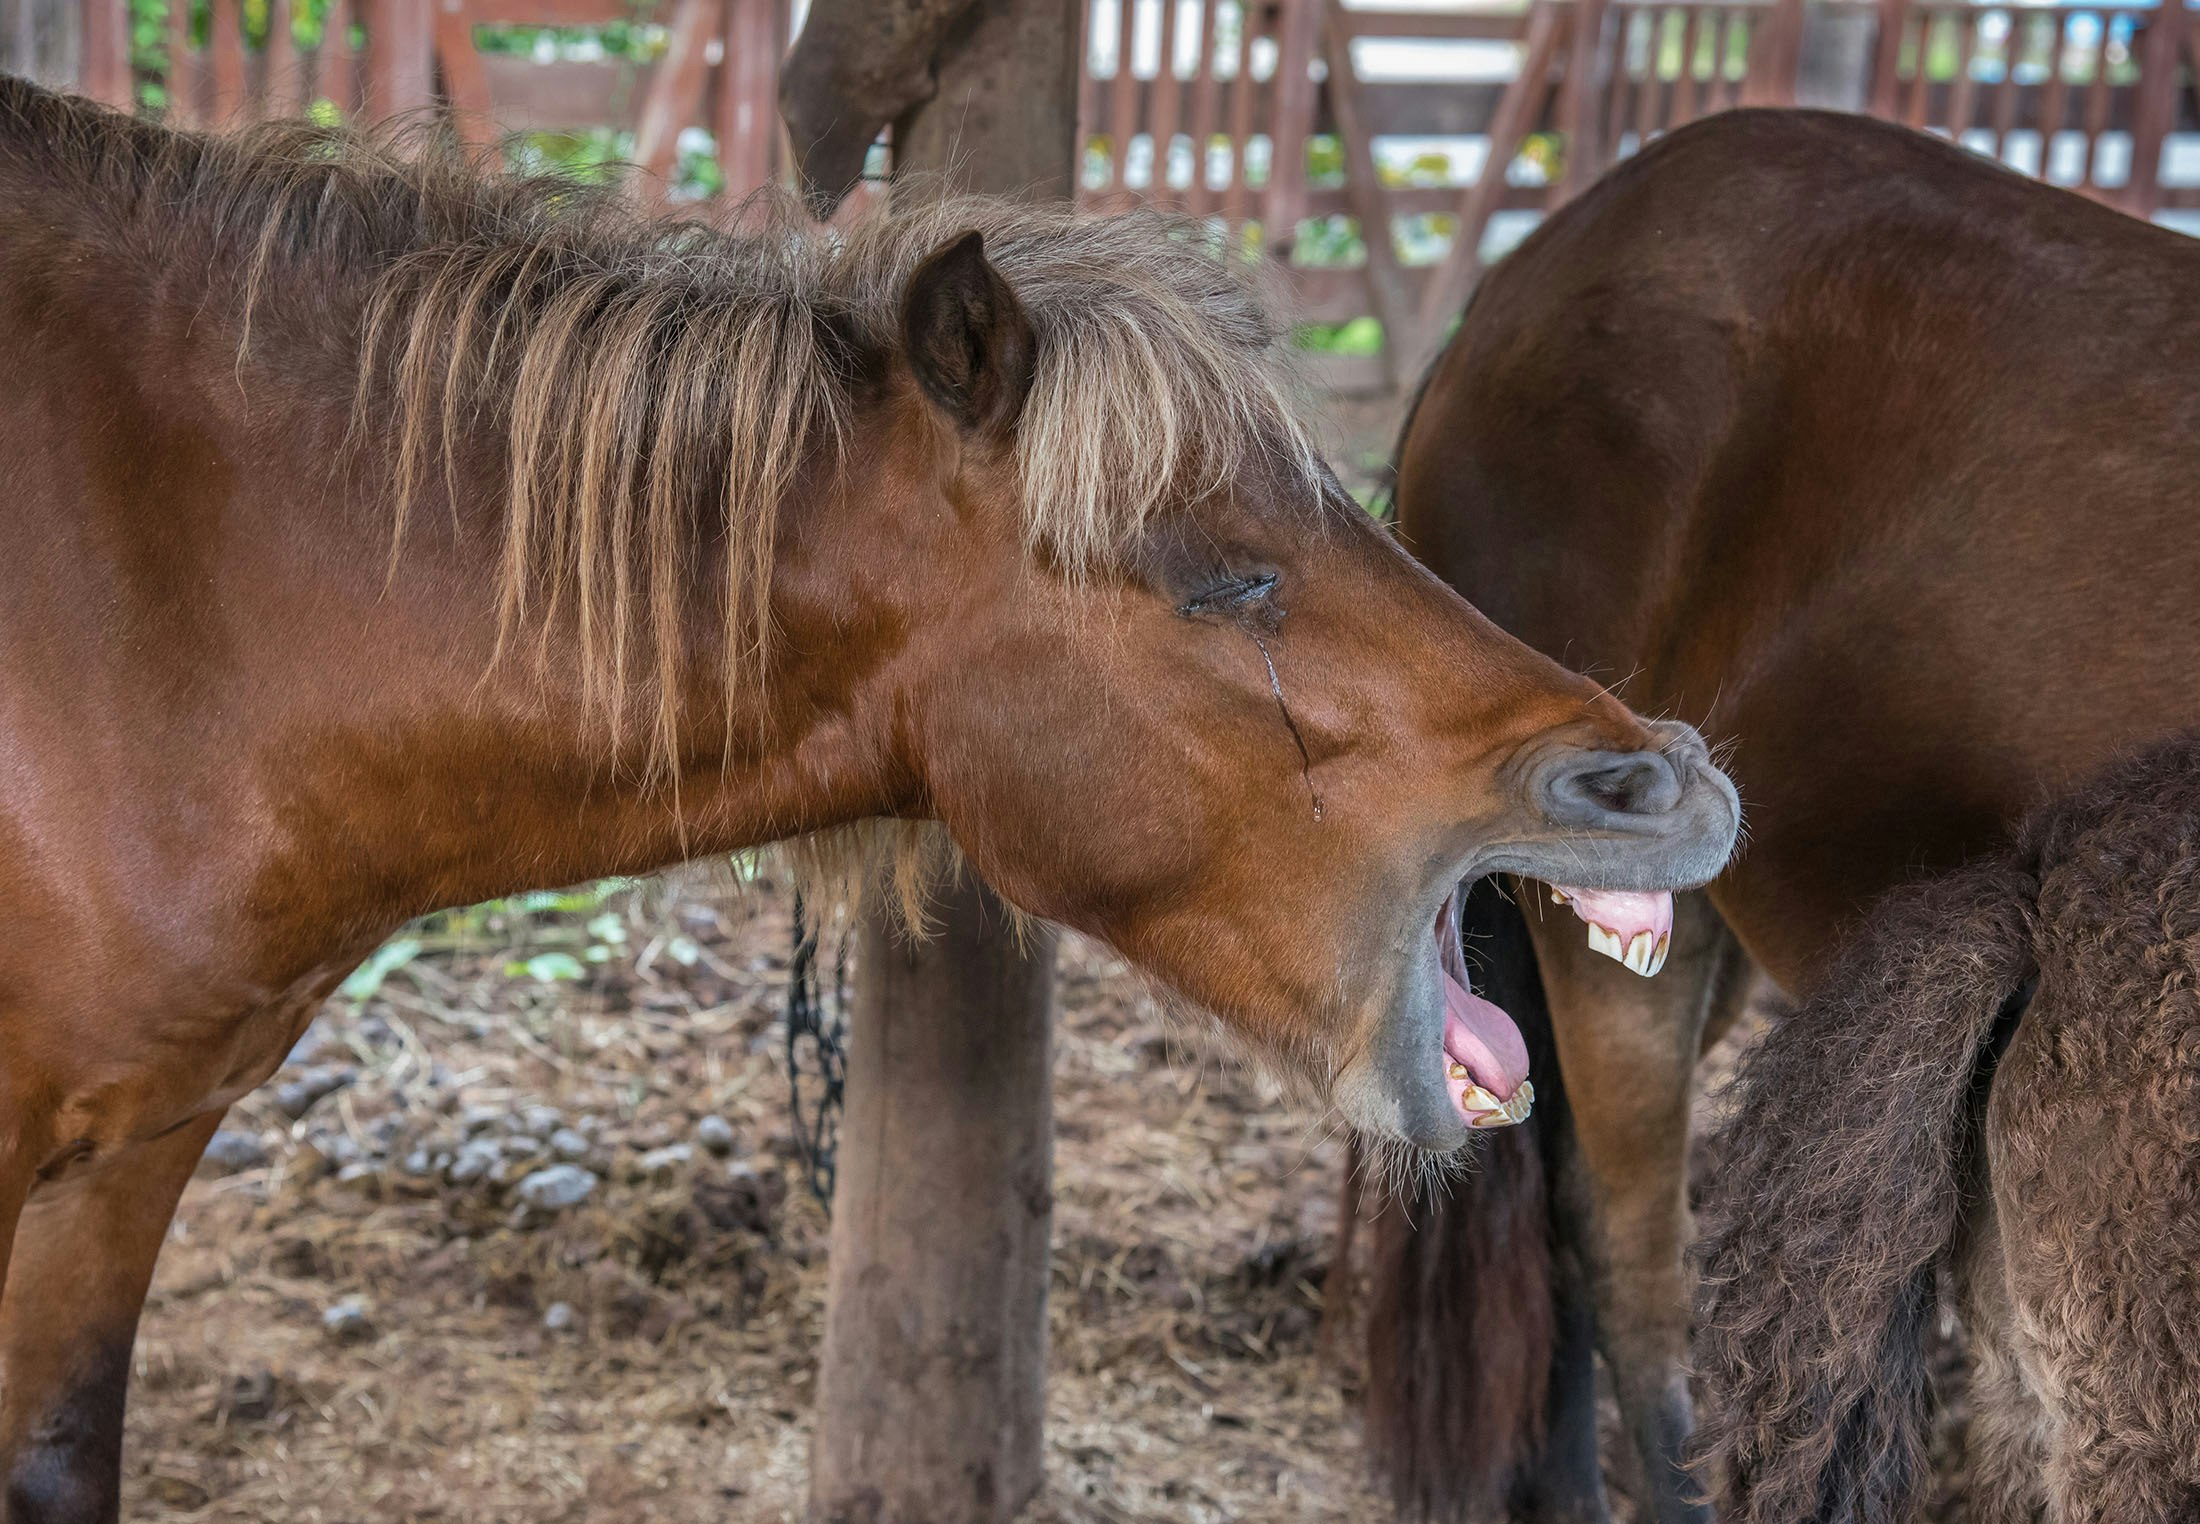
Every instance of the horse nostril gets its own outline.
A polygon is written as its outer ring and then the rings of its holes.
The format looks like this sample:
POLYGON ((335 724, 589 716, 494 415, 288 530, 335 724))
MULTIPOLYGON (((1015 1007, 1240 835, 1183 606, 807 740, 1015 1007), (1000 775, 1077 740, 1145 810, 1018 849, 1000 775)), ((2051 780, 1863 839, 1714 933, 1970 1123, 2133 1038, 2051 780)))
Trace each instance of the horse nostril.
POLYGON ((1651 816, 1669 813, 1679 805, 1683 791, 1680 777, 1670 761, 1658 752, 1579 753, 1562 761, 1547 774, 1544 791, 1546 808, 1554 819, 1564 824, 1590 826, 1614 816, 1651 816))

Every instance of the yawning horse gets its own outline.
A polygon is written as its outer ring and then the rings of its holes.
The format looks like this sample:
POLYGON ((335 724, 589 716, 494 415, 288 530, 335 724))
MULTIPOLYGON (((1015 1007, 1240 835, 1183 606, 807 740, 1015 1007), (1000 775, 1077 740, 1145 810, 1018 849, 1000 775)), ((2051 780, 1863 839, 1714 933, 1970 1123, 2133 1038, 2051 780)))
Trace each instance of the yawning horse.
POLYGON ((1403 442, 1397 486, 1399 528, 1413 551, 1506 628, 1654 712, 1690 720, 1723 745, 1749 808, 1751 842, 1709 892, 1679 905, 1671 963, 1655 981, 1632 978, 1529 896, 1471 906, 1488 970, 1551 1027, 1568 1097, 1544 1089, 1539 1136, 1499 1134, 1487 1169, 1386 1219, 1376 1312, 1371 1431, 1408 1506, 1446 1518, 1506 1506, 1530 1518, 1605 1518, 1593 1417, 1592 1336, 1601 1343, 1658 1521, 1706 1517, 1677 1465, 1688 1431, 1685 1170, 1694 1061, 1757 967, 1801 995, 1846 922, 1897 880, 1986 849, 2042 794, 2124 748, 2200 720, 2200 244, 2019 176, 1928 136, 1850 116, 1744 111, 1664 137, 1552 218, 1489 275, 1427 383, 1403 442), (1489 1223, 1547 1221, 1553 1279, 1523 1282, 1545 1260, 1492 1250, 1489 1223), (1480 1352, 1519 1350, 1523 1328, 1545 1347, 1496 1363, 1480 1352))
POLYGON ((432 908, 880 820, 933 821, 1021 909, 1098 935, 1378 1136, 1441 1151, 1525 1106, 1519 1039, 1502 1012, 1469 994, 1438 930, 1462 878, 1517 871, 1639 893, 1705 880, 1731 848, 1736 800, 1685 726, 1645 724, 1594 686, 1505 636, 1400 552, 1320 467, 1287 403, 1275 322, 1244 274, 1213 257, 1194 227, 981 202, 919 203, 832 236, 762 206, 744 233, 645 221, 609 195, 293 126, 227 139, 181 134, 0 79, 0 771, 0 886, 13 913, 0 969, 0 1464, 10 1524, 113 1519, 125 1378, 138 1309, 176 1198, 225 1106, 270 1074, 335 982, 396 925, 432 908))

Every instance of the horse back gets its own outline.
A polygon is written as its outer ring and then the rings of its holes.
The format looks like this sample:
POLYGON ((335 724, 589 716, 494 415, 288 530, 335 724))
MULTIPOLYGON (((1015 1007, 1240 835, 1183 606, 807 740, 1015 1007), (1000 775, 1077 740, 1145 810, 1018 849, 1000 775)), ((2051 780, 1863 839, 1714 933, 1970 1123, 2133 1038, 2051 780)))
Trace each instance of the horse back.
POLYGON ((1756 842, 1721 890, 1722 909, 1774 975, 1791 984, 1836 922, 1912 865, 1955 862, 1990 840, 2043 787, 2088 769, 2117 747, 2200 718, 2200 539, 2190 529, 2200 446, 2200 247, 1932 140, 1865 119, 1806 112, 1737 112, 1672 133, 1550 220, 1489 276, 1428 384, 1400 452, 1400 527, 1417 552, 1494 619, 1551 654, 1616 685, 1637 708, 1675 713, 1732 742, 1756 842))

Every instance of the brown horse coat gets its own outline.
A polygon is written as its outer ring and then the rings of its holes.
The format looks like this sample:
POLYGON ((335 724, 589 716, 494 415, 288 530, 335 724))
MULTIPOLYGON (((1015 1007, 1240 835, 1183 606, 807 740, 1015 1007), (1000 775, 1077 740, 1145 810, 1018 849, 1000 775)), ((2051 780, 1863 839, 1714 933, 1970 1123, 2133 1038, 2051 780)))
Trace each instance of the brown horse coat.
POLYGON ((995 201, 918 202, 830 237, 768 206, 745 231, 650 221, 609 194, 286 124, 227 139, 172 132, 0 77, 0 889, 13 915, 0 955, 0 1484, 10 1524, 112 1520, 129 1341, 168 1215, 223 1107, 267 1076, 342 973, 405 919, 435 907, 877 821, 936 824, 1021 909, 1097 934, 1394 1147, 1457 1148, 1486 1107, 1448 1071, 1446 952, 1434 932, 1462 877, 1522 870, 1624 891, 1700 883, 1730 850, 1736 801, 1691 732, 1654 724, 1496 630, 1395 547, 1322 468, 1289 404, 1282 332, 1252 279, 1167 218, 1098 219, 995 201))
MULTIPOLYGON (((1579 1327, 1590 1300, 1659 1519, 1702 1518, 1676 1465, 1687 1431, 1684 1175, 1693 1060, 1737 984, 1721 923, 1789 991, 1806 992, 1842 928, 1890 884, 1982 849, 2038 797, 2122 748, 2200 719, 2200 387, 2200 244, 2003 170, 1935 139, 1857 117, 1742 111, 1678 130, 1618 168, 1548 222, 1488 276, 1419 401, 1398 461, 1398 524, 1412 550, 1503 625, 1646 709, 1687 719, 1723 745, 1748 806, 1751 840, 1710 894, 1688 957, 1647 983, 1598 964, 1536 915, 1483 953, 1498 962, 1533 950, 1571 1103, 1571 1126, 1540 1144, 1556 1180, 1554 1242, 1581 1263, 1554 1327, 1579 1327)), ((1562 1342, 1561 1386, 1546 1421, 1544 1362, 1523 1360, 1494 1409, 1440 1367, 1373 1430, 1406 1504, 1443 1518, 1499 1508, 1601 1517, 1593 1430, 1585 1430, 1587 1339, 1562 1342)), ((1389 1219, 1384 1283, 1413 1298, 1411 1317, 1378 1319, 1377 1383, 1429 1341, 1467 1361, 1482 1317, 1550 1293, 1516 1285, 1505 1263, 1420 1293, 1451 1236, 1471 1233, 1528 1174, 1495 1166, 1389 1219)))
POLYGON ((1694 1354, 1705 1391, 1705 1468, 1728 1524, 1898 1524, 1915 1517, 1930 1478, 1928 1346, 1942 1277, 1954 1283, 1971 1338, 1968 1516, 1978 1524, 2171 1524, 2200 1514, 2200 1140, 2200 739, 2188 736, 2113 767, 2030 819, 2011 848, 1884 897, 1843 947, 1813 995, 1743 1060, 1703 1205, 1704 1306, 1694 1354))

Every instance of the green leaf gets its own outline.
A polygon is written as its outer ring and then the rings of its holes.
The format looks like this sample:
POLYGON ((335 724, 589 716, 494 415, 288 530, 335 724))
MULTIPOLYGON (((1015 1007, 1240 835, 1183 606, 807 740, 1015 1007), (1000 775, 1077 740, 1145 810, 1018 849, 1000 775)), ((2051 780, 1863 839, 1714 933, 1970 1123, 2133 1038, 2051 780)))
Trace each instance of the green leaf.
POLYGON ((553 951, 506 964, 507 977, 524 977, 547 983, 579 981, 587 977, 587 969, 581 961, 566 953, 553 951))
POLYGON ((384 945, 342 983, 338 992, 346 998, 355 1001, 365 1001, 377 993, 389 974, 409 963, 421 950, 421 942, 414 938, 399 938, 384 945))

